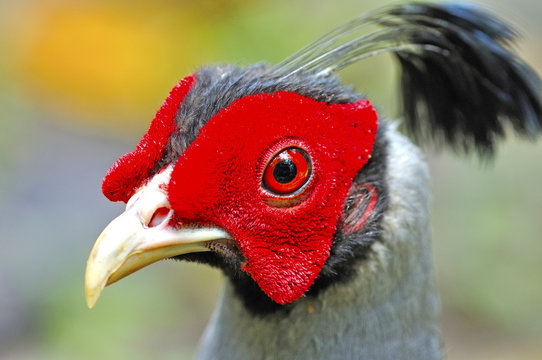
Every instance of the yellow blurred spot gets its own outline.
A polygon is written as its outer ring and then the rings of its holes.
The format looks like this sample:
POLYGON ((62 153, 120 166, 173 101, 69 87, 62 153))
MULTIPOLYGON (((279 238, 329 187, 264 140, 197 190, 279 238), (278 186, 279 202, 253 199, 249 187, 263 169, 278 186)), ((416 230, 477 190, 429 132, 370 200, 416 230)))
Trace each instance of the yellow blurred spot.
POLYGON ((194 66, 199 63, 201 58, 198 41, 194 39, 196 18, 178 6, 163 8, 157 6, 149 8, 140 6, 136 8, 99 2, 95 5, 65 5, 61 7, 44 7, 40 14, 38 23, 20 50, 17 61, 17 73, 37 101, 70 114, 75 113, 77 118, 107 121, 125 121, 142 113, 147 114, 141 120, 147 123, 177 80, 195 70, 194 66))

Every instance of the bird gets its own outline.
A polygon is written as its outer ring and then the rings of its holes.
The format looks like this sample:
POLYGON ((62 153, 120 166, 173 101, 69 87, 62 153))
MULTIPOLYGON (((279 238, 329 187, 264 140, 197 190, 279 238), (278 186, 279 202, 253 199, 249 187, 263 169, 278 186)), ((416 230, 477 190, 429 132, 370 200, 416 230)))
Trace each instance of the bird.
POLYGON ((461 155, 477 155, 482 159, 494 157, 496 144, 511 132, 534 141, 542 129, 542 84, 537 74, 511 48, 519 35, 506 22, 471 4, 408 3, 380 8, 360 16, 326 34, 278 64, 259 64, 247 66, 207 65, 179 81, 170 92, 135 149, 119 158, 103 178, 102 191, 109 200, 126 202, 126 210, 102 231, 88 258, 85 279, 87 306, 93 307, 105 287, 158 260, 169 259, 197 262, 220 268, 225 275, 224 285, 195 357, 199 359, 439 359, 445 356, 437 319, 440 306, 434 278, 429 215, 429 174, 420 145, 429 143, 448 148, 461 155), (379 54, 391 54, 399 63, 403 120, 384 119, 370 100, 339 80, 337 71, 379 54))

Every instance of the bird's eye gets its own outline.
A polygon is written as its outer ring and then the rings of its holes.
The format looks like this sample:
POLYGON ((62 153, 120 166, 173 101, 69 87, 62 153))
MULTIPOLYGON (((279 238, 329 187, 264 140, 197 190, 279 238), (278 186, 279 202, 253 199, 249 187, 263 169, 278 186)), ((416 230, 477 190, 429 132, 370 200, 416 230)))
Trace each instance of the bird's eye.
POLYGON ((302 188, 307 182, 311 174, 311 163, 308 155, 303 149, 291 147, 283 150, 272 158, 264 171, 263 178, 263 183, 264 187, 274 193, 281 195, 288 195, 293 193, 302 188))

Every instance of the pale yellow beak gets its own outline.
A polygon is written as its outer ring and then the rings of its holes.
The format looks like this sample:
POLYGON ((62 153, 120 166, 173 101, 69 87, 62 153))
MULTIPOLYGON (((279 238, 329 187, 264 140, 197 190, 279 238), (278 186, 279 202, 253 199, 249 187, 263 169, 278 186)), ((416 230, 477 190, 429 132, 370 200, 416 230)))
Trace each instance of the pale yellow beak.
POLYGON ((85 279, 85 293, 88 306, 92 308, 100 296, 105 286, 109 285, 138 270, 159 260, 188 253, 207 251, 209 242, 231 239, 229 235, 221 228, 201 227, 195 228, 185 227, 178 229, 171 227, 169 223, 173 213, 170 208, 163 184, 168 184, 171 173, 171 167, 155 176, 149 183, 138 190, 129 201, 125 212, 111 222, 103 231, 98 238, 88 258, 85 279))

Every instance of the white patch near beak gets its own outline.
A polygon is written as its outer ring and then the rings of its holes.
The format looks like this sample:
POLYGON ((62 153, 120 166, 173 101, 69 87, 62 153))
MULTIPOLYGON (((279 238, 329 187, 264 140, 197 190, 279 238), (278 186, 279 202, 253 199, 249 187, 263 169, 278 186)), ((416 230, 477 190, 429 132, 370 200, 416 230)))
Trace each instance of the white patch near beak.
POLYGON ((168 225, 173 215, 167 196, 167 186, 174 166, 170 165, 152 178, 149 182, 141 187, 129 200, 126 207, 126 211, 112 221, 103 231, 98 238, 88 258, 85 277, 85 293, 88 306, 92 308, 101 294, 105 286, 109 285, 138 270, 159 260, 187 253, 209 251, 207 244, 212 241, 231 239, 229 235, 221 228, 205 227, 192 228, 185 226, 178 229, 168 225))

